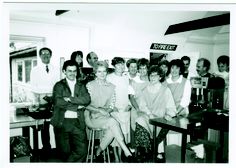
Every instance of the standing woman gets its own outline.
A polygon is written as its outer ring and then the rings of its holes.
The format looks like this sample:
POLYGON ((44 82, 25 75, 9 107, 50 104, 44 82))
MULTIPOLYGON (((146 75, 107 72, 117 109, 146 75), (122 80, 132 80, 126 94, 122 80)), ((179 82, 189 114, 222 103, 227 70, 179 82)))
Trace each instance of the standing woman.
POLYGON ((137 111, 139 111, 139 99, 141 95, 141 93, 145 88, 148 84, 149 83, 148 76, 149 60, 147 60, 146 58, 142 58, 137 61, 137 65, 139 76, 137 76, 137 78, 133 80, 130 80, 130 84, 134 90, 134 95, 129 95, 130 101, 133 107, 131 111, 131 146, 134 147, 134 138, 135 124, 135 120, 137 117, 137 111))
MULTIPOLYGON (((99 61, 98 60, 97 65, 94 69, 95 74, 96 78, 92 81, 87 84, 86 86, 90 95, 91 99, 91 101, 90 105, 86 107, 85 116, 85 121, 88 127, 93 128, 100 128, 104 130, 104 135, 96 152, 96 157, 97 155, 98 159, 101 153, 112 141, 114 139, 116 140, 121 148, 124 152, 125 156, 131 159, 132 154, 131 153, 127 147, 124 141, 124 138, 119 124, 111 115, 111 111, 112 113, 115 105, 116 98, 115 93, 115 86, 111 83, 106 80, 108 65, 105 61, 99 61)), ((132 162, 132 160, 129 161, 132 162)))
MULTIPOLYGON (((128 75, 124 75, 125 65, 125 61, 123 58, 119 57, 114 57, 111 64, 115 67, 115 71, 107 76, 107 80, 116 86, 115 92, 116 96, 116 101, 115 106, 116 110, 112 113, 112 115, 120 124, 123 134, 125 138, 125 142, 129 144, 130 138, 129 136, 130 132, 130 112, 131 106, 129 105, 129 101, 128 97, 130 85, 129 87, 129 80, 128 75)), ((114 150, 116 162, 121 160, 121 149, 120 149, 118 144, 117 143, 113 143, 114 150), (117 153, 116 146, 118 146, 118 151, 117 153)))
POLYGON ((84 74, 82 73, 83 61, 83 55, 82 51, 74 51, 71 55, 70 61, 71 60, 77 62, 78 66, 77 77, 76 75, 77 79, 82 80, 84 78, 84 74))

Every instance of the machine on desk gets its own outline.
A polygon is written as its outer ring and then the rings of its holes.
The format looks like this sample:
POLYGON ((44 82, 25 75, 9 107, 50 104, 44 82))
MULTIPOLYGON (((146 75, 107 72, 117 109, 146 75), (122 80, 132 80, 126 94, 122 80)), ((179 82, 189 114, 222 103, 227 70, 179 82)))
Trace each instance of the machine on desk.
POLYGON ((191 102, 189 106, 189 112, 192 113, 203 110, 204 109, 209 108, 222 110, 224 106, 224 93, 225 83, 223 79, 219 77, 210 77, 212 78, 204 77, 193 77, 189 80, 191 81, 192 89, 191 98, 191 102))

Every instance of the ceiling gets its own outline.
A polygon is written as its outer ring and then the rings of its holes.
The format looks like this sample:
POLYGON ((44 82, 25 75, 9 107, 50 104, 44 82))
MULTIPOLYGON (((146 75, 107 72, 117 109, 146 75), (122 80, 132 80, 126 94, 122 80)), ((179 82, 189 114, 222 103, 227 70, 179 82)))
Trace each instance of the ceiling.
MULTIPOLYGON (((108 27, 117 26, 129 29, 134 29, 135 31, 139 31, 151 33, 155 36, 164 36, 167 29, 170 25, 204 18, 223 14, 228 12, 222 11, 170 11, 156 10, 154 9, 148 10, 145 8, 119 8, 110 7, 106 7, 102 7, 92 8, 89 7, 69 10, 69 11, 58 16, 55 15, 56 10, 39 10, 10 10, 10 20, 15 20, 28 21, 48 23, 68 25, 77 25, 89 27, 92 26, 104 26, 108 27)), ((206 40, 213 39, 223 34, 229 34, 229 24, 224 26, 220 26, 185 32, 177 33, 178 36, 184 37, 190 40, 206 40)))

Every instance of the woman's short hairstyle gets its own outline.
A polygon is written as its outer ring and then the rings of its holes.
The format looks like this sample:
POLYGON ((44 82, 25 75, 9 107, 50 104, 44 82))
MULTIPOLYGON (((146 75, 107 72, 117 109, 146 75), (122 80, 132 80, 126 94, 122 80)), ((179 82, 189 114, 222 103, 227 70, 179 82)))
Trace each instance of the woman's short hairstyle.
POLYGON ((159 66, 165 65, 165 66, 169 67, 170 62, 166 60, 161 61, 158 65, 159 66))
POLYGON ((121 63, 125 63, 125 60, 121 57, 114 57, 112 60, 111 64, 114 66, 117 64, 121 63))
POLYGON ((76 62, 72 60, 68 60, 66 61, 65 61, 63 65, 62 70, 65 70, 66 72, 67 67, 70 66, 76 66, 76 67, 78 71, 78 66, 77 62, 76 62))
POLYGON ((148 70, 149 66, 149 60, 145 58, 142 58, 137 61, 137 66, 139 70, 141 66, 146 66, 148 70))
POLYGON ((160 80, 158 81, 163 82, 165 79, 165 73, 162 68, 159 68, 161 67, 157 65, 153 65, 149 68, 148 72, 148 76, 150 81, 150 76, 152 73, 156 73, 160 76, 160 80))
POLYGON ((228 67, 229 65, 229 56, 225 55, 220 55, 222 56, 219 56, 217 60, 217 64, 221 64, 219 63, 226 64, 228 67))
POLYGON ((137 60, 133 58, 129 59, 126 63, 127 68, 129 68, 130 64, 135 63, 137 64, 137 60))
POLYGON ((184 70, 184 66, 183 62, 179 59, 173 59, 175 60, 171 60, 169 64, 169 68, 170 70, 172 66, 176 66, 180 68, 180 75, 183 74, 184 70))
POLYGON ((105 61, 98 61, 94 67, 93 69, 94 73, 96 73, 99 66, 100 67, 105 67, 107 73, 107 71, 109 66, 107 62, 105 61))

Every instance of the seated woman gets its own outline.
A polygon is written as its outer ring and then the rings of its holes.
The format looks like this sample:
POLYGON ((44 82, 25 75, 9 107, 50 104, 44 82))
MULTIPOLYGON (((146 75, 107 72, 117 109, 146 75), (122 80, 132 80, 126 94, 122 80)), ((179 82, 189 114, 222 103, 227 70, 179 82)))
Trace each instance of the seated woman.
POLYGON ((187 116, 189 113, 188 107, 190 103, 191 91, 191 85, 189 80, 183 77, 184 67, 183 62, 179 59, 175 59, 171 61, 169 65, 170 69, 170 74, 168 79, 166 79, 165 83, 169 89, 170 89, 174 99, 177 110, 178 115, 180 115, 187 116))
MULTIPOLYGON (((176 108, 175 103, 173 97, 169 88, 161 83, 164 79, 164 73, 162 69, 158 66, 156 65, 152 65, 154 66, 151 66, 148 72, 149 79, 149 83, 146 88, 142 91, 142 96, 140 96, 140 102, 139 107, 140 111, 136 112, 138 113, 138 118, 136 119, 135 140, 135 144, 136 148, 140 148, 140 147, 144 148, 148 154, 151 149, 150 137, 151 138, 152 138, 153 126, 149 124, 149 119, 154 118, 164 118, 171 121, 172 117, 176 116, 176 108)), ((162 135, 158 135, 157 140, 158 141, 156 142, 160 142, 164 139, 158 137, 162 135), (158 140, 159 138, 161 140, 159 141, 158 140)), ((160 132, 161 128, 157 127, 157 134, 160 132)))
POLYGON ((86 86, 88 90, 91 97, 91 101, 90 105, 86 107, 85 113, 85 119, 86 125, 90 128, 100 128, 104 130, 104 135, 96 152, 96 156, 99 156, 102 151, 111 143, 113 139, 116 139, 121 148, 124 152, 125 156, 129 159, 131 159, 132 154, 131 153, 125 144, 123 135, 119 124, 114 118, 110 116, 110 114, 113 110, 115 103, 115 86, 112 84, 106 81, 107 71, 108 65, 107 63, 102 61, 98 61, 97 65, 94 69, 96 78, 92 81, 87 84, 86 86))

